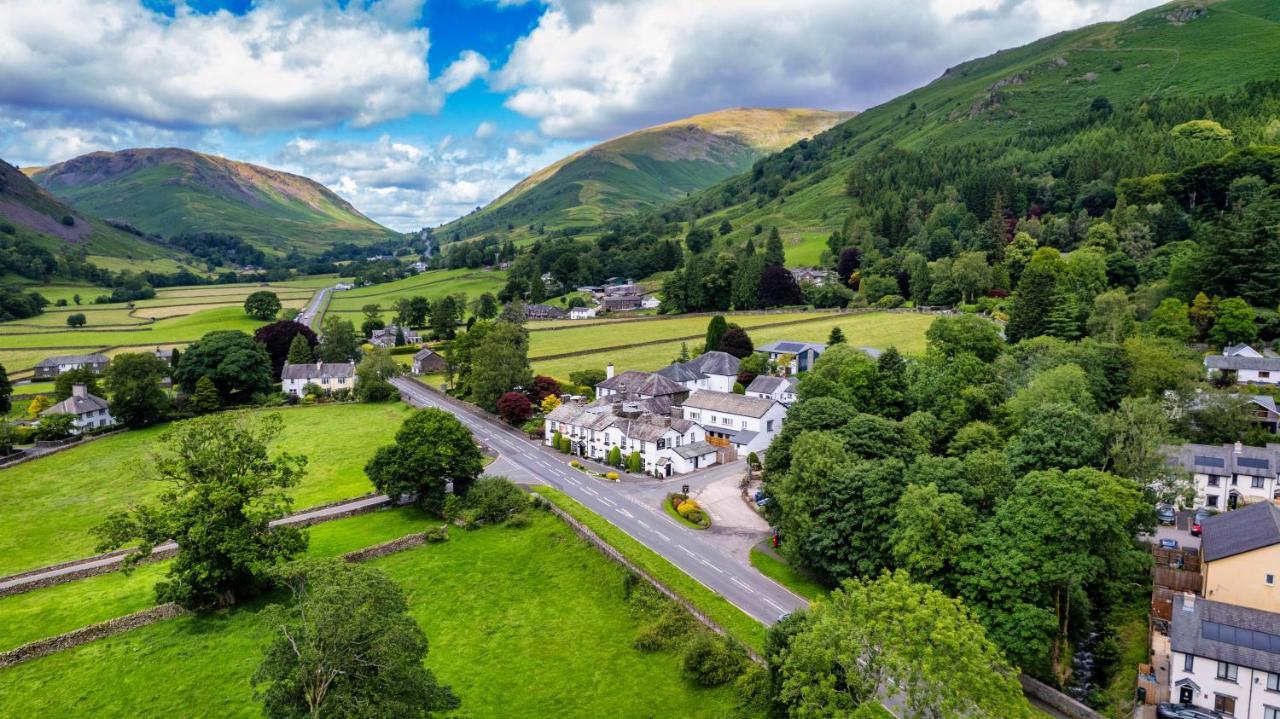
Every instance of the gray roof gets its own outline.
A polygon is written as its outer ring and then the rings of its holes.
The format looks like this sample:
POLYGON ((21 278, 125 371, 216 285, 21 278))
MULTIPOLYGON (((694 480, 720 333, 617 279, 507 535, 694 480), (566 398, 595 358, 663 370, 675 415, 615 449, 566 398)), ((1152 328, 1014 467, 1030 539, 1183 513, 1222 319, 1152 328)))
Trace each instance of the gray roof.
POLYGON ((795 354, 805 350, 811 350, 819 355, 827 349, 827 345, 818 343, 787 341, 777 341, 755 348, 756 352, 791 354, 795 354))
POLYGON ((1244 351, 1257 352, 1249 345, 1245 343, 1240 343, 1223 348, 1222 355, 1229 356, 1237 355, 1244 351))
POLYGON ((423 348, 411 357, 415 360, 423 360, 435 355, 439 355, 433 349, 427 348, 423 348))
POLYGON ((788 378, 766 375, 757 375, 747 387, 745 391, 766 394, 774 394, 784 390, 789 385, 788 378))
POLYGON ((1185 595, 1174 596, 1170 632, 1171 647, 1173 651, 1258 669, 1280 674, 1280 614, 1198 598, 1194 598, 1192 607, 1187 607, 1185 595))
POLYGON ((1280 371, 1280 358, 1274 357, 1253 357, 1237 355, 1232 356, 1214 355, 1206 355, 1204 362, 1205 366, 1212 370, 1247 370, 1280 371))
POLYGON ((612 390, 621 393, 626 393, 647 396, 661 396, 685 393, 689 390, 682 385, 656 373, 631 370, 616 375, 597 384, 597 388, 612 390))
POLYGON ((1242 508, 1206 518, 1202 525, 1201 551, 1204 561, 1209 562, 1280 543, 1280 507, 1269 501, 1249 505, 1242 508))
POLYGON ((39 415, 44 416, 56 414, 63 414, 82 415, 94 411, 108 409, 109 405, 106 399, 91 394, 87 394, 81 397, 72 396, 42 411, 39 415))
POLYGON ((330 378, 349 378, 355 375, 355 362, 339 363, 321 363, 293 364, 286 362, 282 369, 281 376, 283 380, 306 380, 323 377, 330 378))
POLYGON ((701 373, 696 371, 690 367, 690 363, 684 363, 676 362, 657 371, 656 373, 675 382, 680 383, 699 380, 706 376, 701 373))
POLYGON ((670 430, 682 435, 694 427, 694 422, 670 417, 670 402, 662 398, 652 398, 642 399, 631 397, 618 401, 611 395, 586 404, 569 402, 559 406, 546 415, 546 419, 568 425, 596 431, 603 431, 612 427, 617 429, 630 439, 653 442, 662 437, 670 430), (614 404, 619 404, 627 416, 614 413, 614 404))
POLYGON ((683 405, 690 408, 713 411, 742 416, 761 417, 769 411, 777 402, 771 399, 745 396, 732 393, 699 390, 692 393, 685 401, 683 405))
POLYGON ((700 457, 717 451, 716 447, 708 442, 704 441, 694 443, 680 446, 674 449, 676 454, 685 459, 691 459, 695 457, 700 457))
POLYGON ((40 367, 64 365, 67 364, 105 364, 109 362, 109 358, 105 355, 100 353, 93 353, 85 355, 63 355, 47 357, 39 362, 36 366, 40 367))
MULTIPOLYGON (((1272 477, 1280 475, 1280 445, 1273 443, 1263 447, 1224 445, 1185 444, 1167 449, 1170 460, 1188 471, 1221 476, 1229 476, 1235 474, 1272 477)), ((1274 402, 1264 403, 1264 406, 1274 407, 1274 402)))
POLYGON ((740 362, 739 358, 724 352, 716 351, 709 351, 691 360, 686 364, 695 371, 706 375, 737 376, 740 362))

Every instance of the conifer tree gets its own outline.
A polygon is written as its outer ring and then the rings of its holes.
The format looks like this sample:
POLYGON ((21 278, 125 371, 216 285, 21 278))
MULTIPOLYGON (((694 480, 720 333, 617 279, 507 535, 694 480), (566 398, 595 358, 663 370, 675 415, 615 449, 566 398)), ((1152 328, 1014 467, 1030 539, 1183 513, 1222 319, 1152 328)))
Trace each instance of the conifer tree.
POLYGON ((290 364, 309 364, 315 362, 314 354, 311 347, 306 338, 302 333, 295 335, 290 345, 286 361, 290 364))

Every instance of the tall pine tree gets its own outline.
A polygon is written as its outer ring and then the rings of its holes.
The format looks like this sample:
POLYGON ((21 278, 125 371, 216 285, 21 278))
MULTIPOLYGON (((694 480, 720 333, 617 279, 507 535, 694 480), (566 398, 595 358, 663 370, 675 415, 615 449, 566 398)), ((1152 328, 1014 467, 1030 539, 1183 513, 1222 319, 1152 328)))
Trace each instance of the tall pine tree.
POLYGON ((309 364, 315 362, 315 358, 310 344, 302 333, 295 335, 290 345, 286 360, 290 364, 309 364))

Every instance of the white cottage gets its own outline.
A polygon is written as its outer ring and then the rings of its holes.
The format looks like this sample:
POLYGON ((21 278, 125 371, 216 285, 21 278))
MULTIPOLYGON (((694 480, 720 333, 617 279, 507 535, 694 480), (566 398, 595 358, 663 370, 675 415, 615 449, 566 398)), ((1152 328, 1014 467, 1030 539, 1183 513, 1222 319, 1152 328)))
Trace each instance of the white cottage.
POLYGON ((740 453, 763 452, 781 430, 787 413, 787 408, 778 400, 720 392, 699 390, 692 393, 682 405, 684 419, 700 424, 706 432, 708 441, 715 445, 726 447, 732 447, 740 453))

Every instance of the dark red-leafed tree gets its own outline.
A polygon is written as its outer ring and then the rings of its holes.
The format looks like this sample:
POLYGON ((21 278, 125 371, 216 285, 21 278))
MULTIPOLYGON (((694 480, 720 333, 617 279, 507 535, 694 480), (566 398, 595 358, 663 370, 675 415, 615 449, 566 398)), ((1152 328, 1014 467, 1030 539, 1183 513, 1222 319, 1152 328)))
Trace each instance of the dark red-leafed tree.
POLYGON ((759 288, 760 307, 773 307, 804 304, 802 291, 790 271, 781 266, 770 266, 765 268, 761 276, 759 288))
POLYGON ((860 268, 860 250, 855 247, 847 247, 842 250, 840 254, 837 266, 837 274, 841 283, 848 285, 850 276, 860 268))
POLYGON ((518 392, 510 391, 500 396, 496 404, 498 412, 502 419, 512 425, 518 425, 529 419, 533 413, 533 407, 528 397, 518 392))
POLYGON ((720 342, 718 350, 742 359, 749 357, 754 349, 752 341, 746 331, 735 325, 731 325, 722 336, 720 342))
POLYGON ((254 340, 264 347, 271 359, 273 376, 276 381, 280 379, 282 367, 288 355, 294 337, 300 334, 304 336, 313 350, 318 340, 316 334, 306 325, 290 320, 282 320, 260 327, 254 334, 254 340))
POLYGON ((540 403, 547 395, 558 395, 560 392, 560 386, 557 380, 548 376, 539 375, 534 378, 529 391, 531 402, 540 403))

